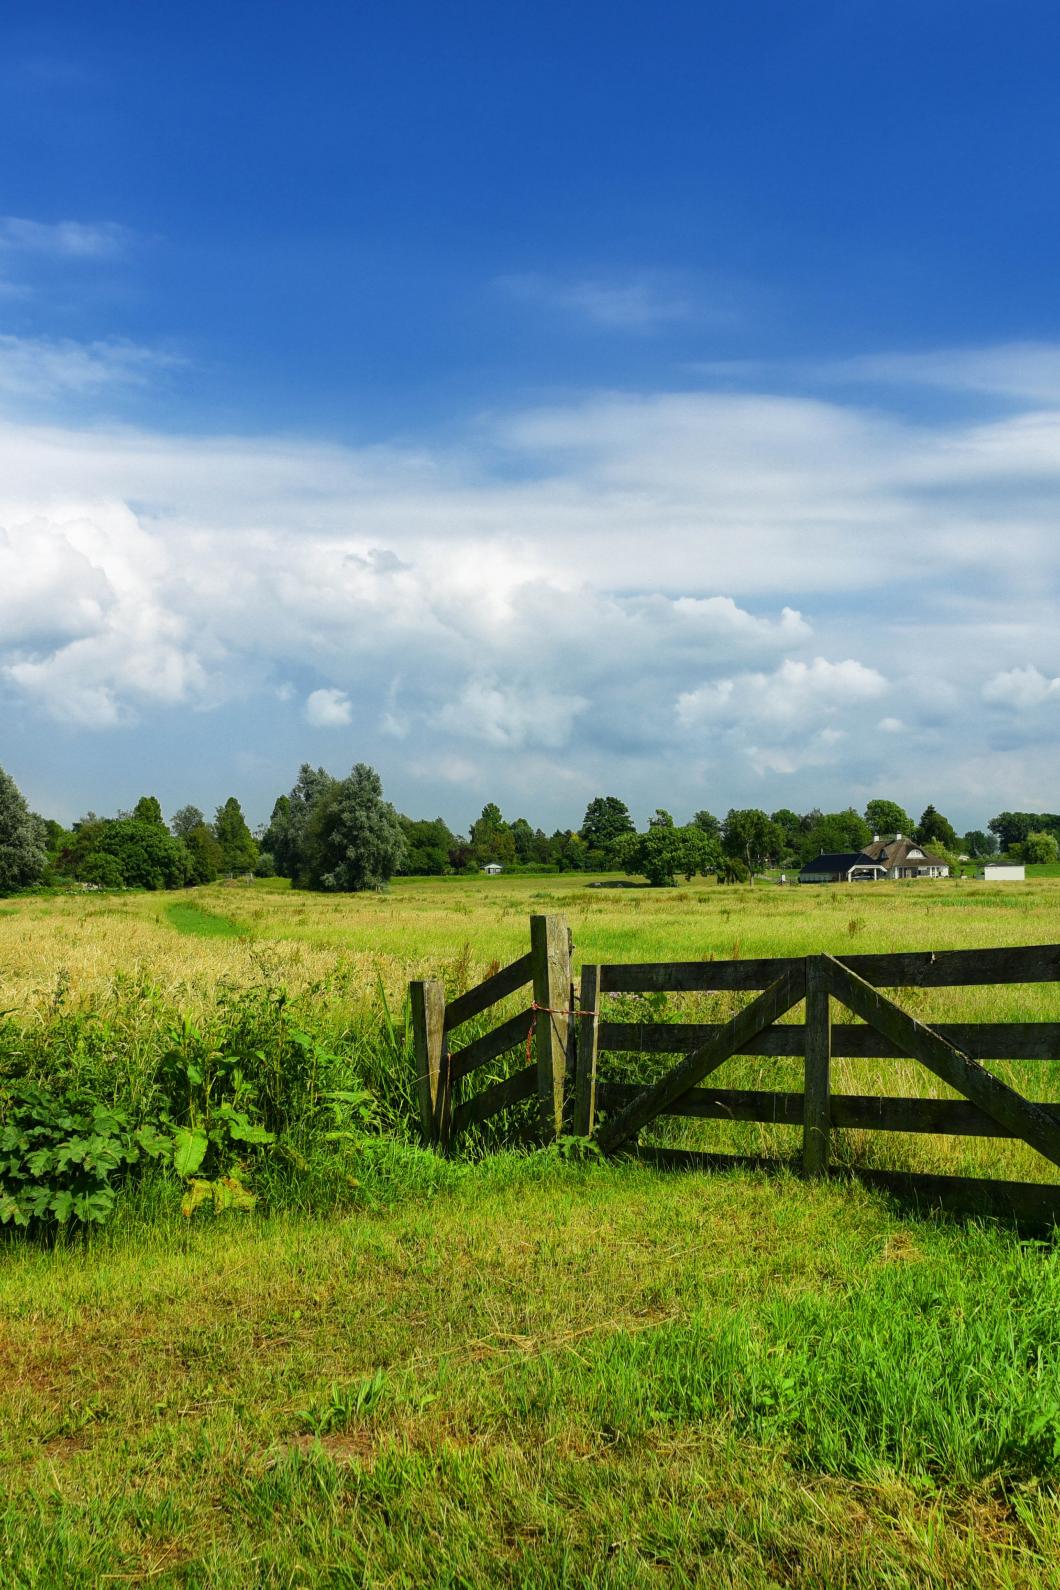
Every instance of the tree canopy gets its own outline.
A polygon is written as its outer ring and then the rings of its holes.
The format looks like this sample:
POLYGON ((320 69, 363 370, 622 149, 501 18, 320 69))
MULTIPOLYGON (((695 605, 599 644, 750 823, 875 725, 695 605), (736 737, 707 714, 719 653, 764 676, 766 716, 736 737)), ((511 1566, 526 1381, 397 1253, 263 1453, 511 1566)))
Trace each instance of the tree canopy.
POLYGON ((4 770, 0 768, 0 893, 7 893, 36 884, 43 875, 47 860, 43 822, 33 815, 14 781, 4 770))
POLYGON ((381 778, 368 764, 356 764, 347 778, 329 783, 314 804, 310 815, 307 847, 309 882, 314 887, 337 891, 356 891, 383 887, 402 865, 407 851, 398 812, 383 797, 381 778))
POLYGON ((644 875, 653 886, 673 885, 678 875, 690 880, 695 874, 715 870, 722 862, 720 846, 699 824, 691 823, 682 827, 676 826, 670 813, 658 808, 644 833, 625 834, 617 843, 623 866, 628 873, 644 875))
POLYGON ((884 799, 872 799, 865 805, 864 820, 868 826, 871 834, 879 835, 883 839, 899 835, 908 836, 912 834, 914 825, 909 815, 898 803, 884 799))

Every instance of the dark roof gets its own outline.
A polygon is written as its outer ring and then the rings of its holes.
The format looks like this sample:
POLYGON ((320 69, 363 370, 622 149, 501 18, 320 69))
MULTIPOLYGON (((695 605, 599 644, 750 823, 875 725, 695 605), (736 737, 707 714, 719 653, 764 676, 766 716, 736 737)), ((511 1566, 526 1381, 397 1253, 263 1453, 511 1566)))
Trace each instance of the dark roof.
POLYGON ((823 854, 801 867, 801 873, 835 872, 839 873, 849 871, 852 866, 864 859, 861 852, 823 854))
POLYGON ((868 858, 885 861, 889 866, 905 865, 910 850, 918 850, 922 853, 907 864, 912 865, 942 866, 946 864, 944 860, 907 835, 900 840, 874 841, 865 847, 865 854, 868 858))

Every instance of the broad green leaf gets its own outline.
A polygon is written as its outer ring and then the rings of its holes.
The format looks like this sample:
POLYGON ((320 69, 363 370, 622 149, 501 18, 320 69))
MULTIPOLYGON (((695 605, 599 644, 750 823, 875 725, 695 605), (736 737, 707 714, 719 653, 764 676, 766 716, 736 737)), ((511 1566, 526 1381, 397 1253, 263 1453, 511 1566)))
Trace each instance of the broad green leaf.
POLYGON ((208 1147, 208 1139, 206 1133, 199 1129, 180 1128, 174 1135, 173 1146, 173 1163, 177 1173, 183 1177, 192 1177, 202 1164, 208 1147))

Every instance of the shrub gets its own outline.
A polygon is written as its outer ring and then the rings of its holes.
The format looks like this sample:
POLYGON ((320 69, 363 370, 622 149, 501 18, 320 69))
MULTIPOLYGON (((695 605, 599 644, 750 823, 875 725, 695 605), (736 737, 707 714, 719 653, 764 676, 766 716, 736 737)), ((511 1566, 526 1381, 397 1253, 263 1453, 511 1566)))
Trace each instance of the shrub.
POLYGON ((113 1209, 118 1185, 130 1166, 146 1155, 156 1155, 165 1145, 149 1127, 133 1132, 124 1113, 75 1095, 58 1094, 30 1081, 7 1082, 0 1096, 0 1223, 23 1227, 56 1227, 72 1221, 87 1224, 103 1222, 113 1209))

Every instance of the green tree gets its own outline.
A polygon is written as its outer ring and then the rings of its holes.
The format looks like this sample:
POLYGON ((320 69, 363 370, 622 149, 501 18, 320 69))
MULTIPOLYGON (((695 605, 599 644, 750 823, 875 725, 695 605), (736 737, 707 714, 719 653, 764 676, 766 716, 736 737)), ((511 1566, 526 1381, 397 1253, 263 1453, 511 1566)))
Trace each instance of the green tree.
POLYGON ((79 880, 83 882, 93 884, 100 888, 124 888, 124 875, 120 861, 116 855, 98 850, 88 855, 79 871, 79 880))
POLYGON ((694 825, 702 829, 711 839, 720 843, 722 825, 719 819, 705 808, 696 812, 693 816, 692 821, 694 825))
POLYGON ((791 809, 781 808, 771 814, 770 820, 783 836, 783 857, 798 853, 805 834, 802 818, 791 809))
POLYGON ((47 861, 44 826, 40 820, 34 817, 14 781, 4 770, 0 768, 0 893, 7 893, 36 884, 42 877, 47 861))
POLYGON ((231 875, 253 872, 258 857, 259 847, 247 825, 239 801, 232 795, 217 811, 213 827, 215 836, 221 852, 223 873, 231 875))
POLYGON ((738 857, 745 862, 750 873, 774 860, 783 852, 784 834, 770 819, 764 811, 757 809, 730 809, 724 821, 722 833, 723 849, 729 855, 738 857))
POLYGON ((1045 831, 1034 831, 1028 834, 1021 847, 1023 859, 1029 864, 1044 865, 1055 863, 1060 855, 1060 847, 1054 835, 1045 831))
POLYGON ((309 824, 308 843, 309 883, 314 887, 335 891, 356 891, 383 887, 405 862, 406 851, 400 818, 392 805, 384 800, 381 780, 375 770, 363 763, 355 765, 347 779, 332 782, 314 803, 309 824))
POLYGON ((858 852, 867 844, 871 843, 873 832, 863 818, 851 807, 841 812, 818 814, 815 824, 803 838, 801 848, 801 859, 806 862, 821 854, 858 852))
POLYGON ((562 872, 584 869, 587 865, 587 849, 579 832, 568 830, 556 830, 550 838, 548 861, 553 867, 562 872))
POLYGON ((270 821, 261 842, 263 849, 273 856, 276 873, 300 882, 306 879, 309 867, 308 850, 308 828, 313 809, 323 794, 336 781, 325 769, 305 763, 300 767, 297 779, 289 794, 279 796, 274 805, 270 821))
POLYGON ((912 820, 903 808, 895 802, 883 799, 873 799, 867 803, 864 814, 864 820, 870 831, 870 836, 874 834, 884 838, 901 834, 908 837, 913 831, 912 820))
POLYGON ((404 874, 415 876, 438 876, 450 871, 449 855, 454 842, 454 837, 442 819, 428 820, 414 820, 401 816, 400 821, 405 842, 406 854, 404 862, 399 870, 404 874))
POLYGON ((653 886, 673 885, 678 874, 690 880, 697 872, 702 873, 717 869, 723 862, 720 846, 696 822, 680 828, 676 826, 669 812, 658 808, 644 834, 628 834, 617 842, 621 863, 628 873, 644 875, 653 886))
POLYGON ((470 832, 470 846, 474 861, 481 866, 491 863, 512 864, 516 860, 515 842, 509 825, 504 819, 499 806, 493 802, 488 802, 484 807, 478 819, 472 824, 470 832))
POLYGON ((930 804, 923 813, 915 831, 915 837, 919 844, 928 847, 934 844, 948 851, 957 851, 959 842, 956 833, 949 821, 930 804))
POLYGON ((997 852, 998 844, 996 837, 992 834, 979 830, 972 830, 965 834, 963 842, 963 848, 972 858, 979 858, 993 855, 997 852))
POLYGON ((510 824, 516 859, 521 864, 526 864, 534 860, 534 831, 525 817, 518 817, 510 824))
POLYGON ((988 828, 997 838, 1000 850, 1007 853, 1025 840, 1029 832, 1037 826, 1034 814, 1004 811, 988 821, 988 828))
MULTIPOLYGON (((127 817, 106 821, 92 826, 92 847, 80 862, 75 875, 89 881, 100 881, 100 868, 107 865, 92 859, 102 854, 114 858, 125 886, 153 890, 182 887, 190 880, 192 869, 191 859, 185 845, 171 835, 164 824, 127 817)), ((107 867, 108 877, 115 877, 114 869, 107 867)))
POLYGON ((212 829, 203 820, 183 833, 182 840, 191 860, 191 881, 199 886, 216 881, 224 869, 224 858, 222 849, 212 829))
POLYGON ((625 835, 636 831, 627 805, 617 797, 609 795, 596 797, 588 803, 580 831, 580 837, 586 848, 586 865, 596 868, 606 867, 614 855, 616 843, 625 835))
POLYGON ((171 819, 170 826, 172 833, 179 838, 185 838, 190 832, 206 822, 204 813, 194 805, 186 805, 178 810, 171 819))
POLYGON ((156 797, 145 795, 140 797, 135 806, 131 815, 136 820, 164 825, 164 820, 160 803, 156 797))

